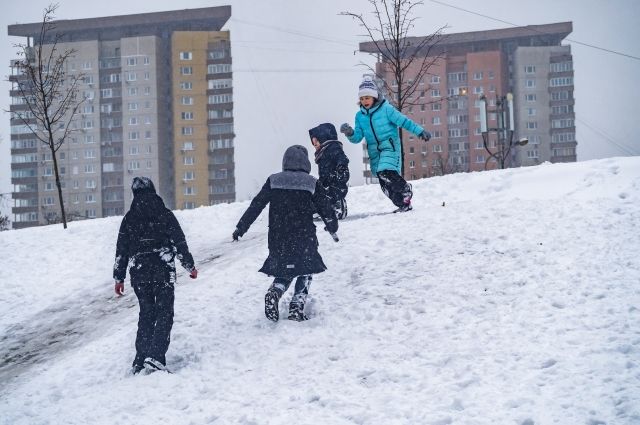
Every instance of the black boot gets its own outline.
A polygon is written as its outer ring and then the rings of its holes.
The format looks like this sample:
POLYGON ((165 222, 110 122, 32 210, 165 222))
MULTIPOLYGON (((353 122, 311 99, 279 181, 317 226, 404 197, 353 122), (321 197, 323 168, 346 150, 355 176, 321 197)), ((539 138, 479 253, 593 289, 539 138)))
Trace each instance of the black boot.
POLYGON ((279 320, 279 307, 278 307, 280 296, 279 292, 273 288, 270 288, 267 292, 265 296, 265 316, 270 320, 276 322, 279 320))
POLYGON ((290 303, 288 320, 300 321, 298 322, 303 321, 310 319, 304 314, 304 304, 292 302, 293 303, 290 303))

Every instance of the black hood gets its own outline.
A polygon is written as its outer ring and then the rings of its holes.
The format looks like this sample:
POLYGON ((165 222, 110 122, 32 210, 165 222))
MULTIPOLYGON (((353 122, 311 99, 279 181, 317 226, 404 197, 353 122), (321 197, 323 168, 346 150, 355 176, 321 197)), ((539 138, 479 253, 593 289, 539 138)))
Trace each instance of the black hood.
POLYGON ((336 129, 334 125, 330 123, 323 123, 309 130, 309 134, 310 138, 316 137, 320 143, 324 143, 325 141, 332 140, 338 140, 336 129))
POLYGON ((144 177, 134 177, 131 188, 134 196, 135 197, 139 195, 147 193, 156 194, 155 187, 153 183, 150 178, 144 177))
POLYGON ((285 152, 283 159, 283 171, 303 171, 310 174, 311 168, 311 164, 308 157, 308 153, 307 149, 303 146, 299 145, 293 145, 288 148, 285 152))

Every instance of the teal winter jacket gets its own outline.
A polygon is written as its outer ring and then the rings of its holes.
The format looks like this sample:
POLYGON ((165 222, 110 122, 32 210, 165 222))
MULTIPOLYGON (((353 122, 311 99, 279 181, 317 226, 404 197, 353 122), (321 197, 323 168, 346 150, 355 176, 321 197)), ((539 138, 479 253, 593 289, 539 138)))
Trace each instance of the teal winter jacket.
POLYGON ((355 117, 354 134, 348 138, 351 143, 359 144, 364 136, 366 140, 372 175, 374 176, 379 172, 385 170, 393 170, 401 173, 402 148, 400 142, 398 128, 402 127, 418 136, 425 130, 400 112, 385 99, 368 109, 361 106, 355 117))

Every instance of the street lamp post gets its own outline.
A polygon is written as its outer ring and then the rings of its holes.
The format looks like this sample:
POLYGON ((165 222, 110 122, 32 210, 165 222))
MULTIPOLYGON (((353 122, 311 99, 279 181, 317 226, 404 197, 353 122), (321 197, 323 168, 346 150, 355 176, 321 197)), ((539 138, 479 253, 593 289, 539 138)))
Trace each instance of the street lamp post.
POLYGON ((489 156, 485 162, 485 171, 492 157, 499 163, 501 169, 504 169, 510 154, 513 146, 523 146, 528 143, 528 139, 524 138, 514 142, 513 139, 515 129, 514 126, 514 118, 513 95, 509 93, 505 96, 496 96, 496 107, 488 112, 495 112, 497 120, 496 127, 488 127, 487 111, 487 100, 484 94, 480 97, 480 117, 481 133, 485 150, 488 152, 489 156), (489 135, 490 131, 496 133, 497 137, 496 149, 492 150, 489 146, 489 135))

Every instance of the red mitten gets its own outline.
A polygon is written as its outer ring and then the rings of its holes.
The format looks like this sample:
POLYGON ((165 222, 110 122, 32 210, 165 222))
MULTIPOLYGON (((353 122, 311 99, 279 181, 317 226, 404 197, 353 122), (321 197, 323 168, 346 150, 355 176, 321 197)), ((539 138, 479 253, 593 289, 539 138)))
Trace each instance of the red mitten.
POLYGON ((124 295, 124 282, 120 281, 116 281, 115 284, 115 292, 117 296, 121 296, 124 295))
POLYGON ((196 268, 194 267, 192 271, 191 271, 189 276, 191 277, 189 278, 196 279, 198 275, 198 272, 196 268))

